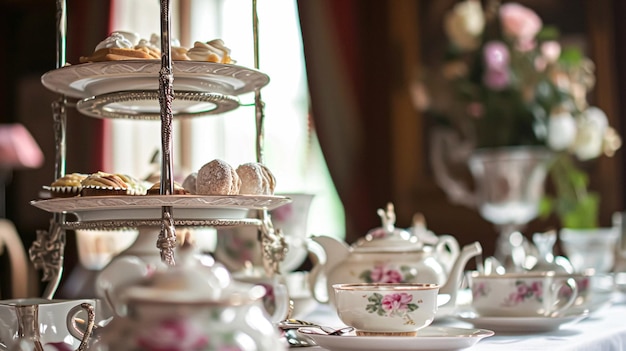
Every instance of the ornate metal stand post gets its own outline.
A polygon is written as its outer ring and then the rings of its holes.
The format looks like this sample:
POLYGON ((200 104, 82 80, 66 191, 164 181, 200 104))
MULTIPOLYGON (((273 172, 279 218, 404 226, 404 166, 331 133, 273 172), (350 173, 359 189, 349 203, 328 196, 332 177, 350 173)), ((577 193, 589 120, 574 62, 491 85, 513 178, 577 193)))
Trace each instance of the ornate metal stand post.
MULTIPOLYGON (((285 257, 288 247, 281 229, 274 229, 270 215, 267 210, 259 210, 259 217, 262 223, 259 233, 259 239, 262 249, 262 256, 264 268, 269 277, 280 273, 279 264, 285 257)), ((264 144, 264 103, 261 98, 261 94, 260 89, 255 89, 255 110, 256 132, 256 152, 257 162, 264 163, 264 158, 263 150, 264 144)), ((257 10, 257 0, 252 0, 253 29, 254 49, 254 62, 256 70, 260 68, 259 57, 258 15, 257 10)))
MULTIPOLYGON (((42 297, 52 299, 58 287, 63 273, 64 253, 66 238, 65 230, 60 226, 65 220, 65 215, 61 213, 54 213, 48 231, 41 230, 37 232, 37 237, 29 250, 29 256, 36 269, 43 270, 42 281, 49 281, 42 297)), ((66 108, 67 100, 64 95, 52 104, 53 121, 55 142, 55 180, 65 175, 66 157, 66 125, 67 113, 66 108)), ((57 11, 56 15, 57 33, 56 37, 57 49, 57 56, 56 69, 65 66, 66 56, 66 43, 67 13, 65 0, 56 0, 57 11)))
MULTIPOLYGON (((173 190, 173 162, 171 156, 173 142, 172 141, 172 123, 173 115, 172 111, 173 91, 173 79, 171 53, 171 42, 170 38, 171 28, 171 15, 170 0, 161 0, 161 49, 162 53, 161 60, 161 69, 159 73, 159 98, 161 117, 162 159, 160 186, 160 194, 167 195, 172 194, 173 190)), ((176 244, 176 235, 172 213, 172 206, 163 206, 162 211, 161 230, 157 242, 157 246, 160 250, 161 257, 162 261, 169 265, 175 265, 174 254, 174 248, 176 244)))

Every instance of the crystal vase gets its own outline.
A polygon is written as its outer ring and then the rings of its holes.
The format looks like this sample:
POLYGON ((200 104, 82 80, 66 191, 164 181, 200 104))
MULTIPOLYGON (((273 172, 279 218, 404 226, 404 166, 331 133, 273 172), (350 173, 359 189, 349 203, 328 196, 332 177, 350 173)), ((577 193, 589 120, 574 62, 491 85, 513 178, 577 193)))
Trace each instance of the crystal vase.
POLYGON ((538 215, 539 204, 544 192, 545 180, 553 155, 547 148, 526 146, 473 149, 472 145, 462 143, 445 134, 433 145, 432 163, 438 183, 447 194, 451 202, 468 206, 479 211, 480 215, 498 228, 499 233, 494 256, 504 262, 509 261, 514 250, 523 246, 525 242, 520 242, 521 235, 511 235, 521 229, 538 215), (447 164, 450 160, 460 160, 464 154, 474 182, 473 190, 453 175, 447 164))

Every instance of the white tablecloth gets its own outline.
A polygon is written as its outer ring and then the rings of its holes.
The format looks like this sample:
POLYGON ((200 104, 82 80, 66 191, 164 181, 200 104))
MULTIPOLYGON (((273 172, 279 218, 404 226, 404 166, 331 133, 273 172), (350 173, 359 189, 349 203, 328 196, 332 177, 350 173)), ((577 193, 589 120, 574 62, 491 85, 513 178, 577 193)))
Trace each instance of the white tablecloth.
MULTIPOLYGON (((579 322, 563 326, 558 330, 547 332, 528 334, 507 334, 497 333, 493 336, 483 339, 467 350, 478 351, 502 350, 509 351, 523 350, 528 351, 538 350, 545 351, 579 351, 600 350, 605 351, 626 350, 626 304, 619 303, 596 312, 579 322)), ((339 326, 343 325, 339 320, 334 311, 328 306, 319 306, 317 310, 307 317, 307 320, 330 326, 339 326)), ((435 321, 435 325, 468 328, 474 328, 471 324, 450 319, 443 319, 439 321, 435 321)), ((308 350, 328 350, 320 347, 313 347, 308 350)))

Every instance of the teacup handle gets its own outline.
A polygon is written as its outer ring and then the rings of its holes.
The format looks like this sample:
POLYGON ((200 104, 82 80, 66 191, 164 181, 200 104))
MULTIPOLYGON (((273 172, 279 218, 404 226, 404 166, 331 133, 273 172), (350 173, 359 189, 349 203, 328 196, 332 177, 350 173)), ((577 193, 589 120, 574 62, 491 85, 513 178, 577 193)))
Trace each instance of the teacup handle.
POLYGON ((546 311, 547 315, 552 316, 559 315, 566 310, 572 306, 578 296, 578 288, 575 279, 571 278, 566 279, 555 282, 551 285, 551 291, 552 297, 551 301, 555 304, 559 302, 559 293, 562 288, 566 287, 571 289, 571 293, 566 303, 556 309, 550 309, 555 306, 550 306, 549 311, 546 311))
POLYGON ((94 306, 89 303, 82 303, 73 307, 68 313, 66 319, 66 324, 69 331, 71 335, 77 339, 81 340, 81 343, 76 351, 82 351, 86 350, 88 345, 88 341, 93 331, 95 322, 95 317, 94 306), (83 332, 79 327, 76 322, 76 315, 82 310, 86 311, 88 317, 86 330, 83 332))

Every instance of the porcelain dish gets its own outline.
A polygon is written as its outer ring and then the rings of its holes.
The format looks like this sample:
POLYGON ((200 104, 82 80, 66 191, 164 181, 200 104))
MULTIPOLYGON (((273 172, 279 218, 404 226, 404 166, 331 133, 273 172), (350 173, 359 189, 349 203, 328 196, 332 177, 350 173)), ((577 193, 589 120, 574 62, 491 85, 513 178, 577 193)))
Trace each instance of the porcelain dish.
MULTIPOLYGON (((158 91, 158 79, 161 66, 160 60, 125 60, 88 63, 67 66, 45 73, 41 79, 42 83, 46 88, 69 97, 82 99, 94 96, 122 91, 158 91)), ((253 69, 230 64, 193 61, 177 61, 172 64, 173 73, 176 78, 173 83, 174 91, 183 91, 210 92, 228 95, 238 95, 250 92, 269 84, 269 77, 265 74, 253 69)))
POLYGON ((494 331, 498 333, 530 333, 547 332, 557 330, 567 325, 574 324, 588 317, 590 312, 573 313, 561 316, 553 317, 487 317, 481 316, 474 312, 475 311, 461 311, 454 317, 458 320, 472 324, 476 328, 486 328, 494 331))
POLYGON ((468 348, 473 346, 481 340, 487 337, 494 335, 494 331, 482 329, 469 329, 448 327, 430 326, 419 331, 418 336, 399 336, 395 337, 391 336, 357 336, 352 332, 341 335, 323 335, 315 328, 310 328, 306 327, 298 329, 298 334, 304 337, 308 337, 314 341, 317 345, 332 351, 356 351, 354 350, 366 351, 370 350, 375 351, 383 350, 410 351, 428 350, 433 351, 458 350, 468 348))
POLYGON ((246 217, 249 209, 273 209, 291 201, 288 197, 265 195, 261 196, 243 195, 220 196, 184 195, 153 195, 131 196, 99 196, 59 198, 32 201, 31 205, 50 212, 65 212, 74 213, 79 219, 85 221, 115 219, 146 219, 161 218, 161 206, 172 206, 176 212, 176 219, 211 219, 215 218, 230 219, 240 219, 246 217))

